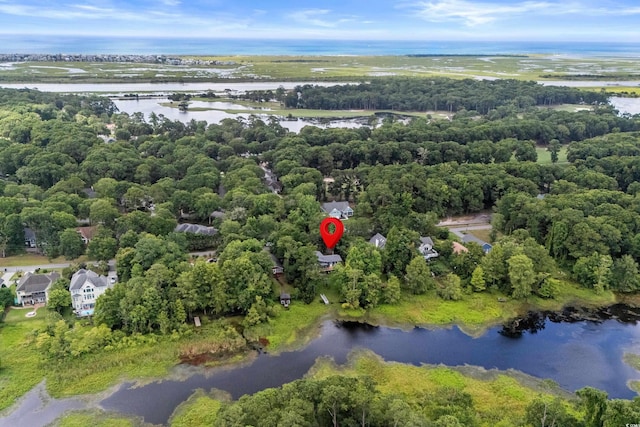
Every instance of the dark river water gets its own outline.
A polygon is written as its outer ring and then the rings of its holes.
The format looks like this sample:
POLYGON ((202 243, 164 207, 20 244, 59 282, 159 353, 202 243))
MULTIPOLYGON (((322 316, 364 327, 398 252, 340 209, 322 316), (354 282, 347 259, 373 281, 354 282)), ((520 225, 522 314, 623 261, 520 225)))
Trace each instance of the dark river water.
POLYGON ((330 356, 338 363, 346 362, 348 353, 357 348, 370 349, 387 360, 413 364, 478 365, 486 368, 515 369, 540 378, 551 378, 566 389, 574 391, 585 386, 591 386, 607 391, 610 398, 632 398, 637 394, 627 387, 628 380, 640 379, 640 374, 621 360, 625 352, 640 353, 640 328, 637 324, 638 312, 620 314, 615 307, 605 314, 600 313, 585 320, 551 314, 533 315, 509 326, 492 328, 480 337, 472 338, 455 327, 450 329, 433 329, 415 328, 408 331, 360 324, 328 321, 320 325, 320 335, 302 350, 282 353, 278 355, 261 354, 250 364, 234 368, 215 368, 204 374, 196 374, 182 381, 165 380, 140 387, 124 384, 112 395, 99 404, 106 409, 142 416, 149 423, 165 424, 176 406, 183 402, 198 388, 207 389, 215 388, 227 391, 235 398, 270 387, 275 387, 302 377, 320 356, 330 356))

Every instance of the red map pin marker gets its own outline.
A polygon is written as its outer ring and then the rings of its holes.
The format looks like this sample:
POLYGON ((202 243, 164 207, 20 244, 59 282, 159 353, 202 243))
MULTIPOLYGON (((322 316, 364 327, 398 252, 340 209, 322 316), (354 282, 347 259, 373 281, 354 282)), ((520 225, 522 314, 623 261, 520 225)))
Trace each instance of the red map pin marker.
POLYGON ((344 226, 340 220, 332 217, 328 217, 323 220, 320 225, 320 233, 323 240, 328 249, 334 248, 343 235, 344 230, 344 226), (335 231, 332 233, 330 232, 329 227, 332 223, 335 227, 335 231))

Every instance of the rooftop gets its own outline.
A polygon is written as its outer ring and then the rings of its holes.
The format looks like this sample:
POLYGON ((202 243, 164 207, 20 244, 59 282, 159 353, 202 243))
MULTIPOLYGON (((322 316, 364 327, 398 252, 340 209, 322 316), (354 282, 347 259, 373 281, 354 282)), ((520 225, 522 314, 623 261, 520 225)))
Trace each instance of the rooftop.
POLYGON ((100 276, 96 273, 90 270, 80 269, 72 276, 69 289, 70 291, 75 290, 81 289, 84 284, 88 282, 97 287, 108 287, 109 285, 107 277, 103 276, 100 276))
POLYGON ((209 227, 197 224, 184 223, 176 226, 174 230, 176 232, 181 232, 197 234, 208 235, 212 236, 217 233, 217 229, 213 227, 209 227))
POLYGON ((342 260, 341 256, 336 254, 330 255, 325 255, 318 251, 315 252, 317 258, 319 262, 333 263, 342 262, 342 260))

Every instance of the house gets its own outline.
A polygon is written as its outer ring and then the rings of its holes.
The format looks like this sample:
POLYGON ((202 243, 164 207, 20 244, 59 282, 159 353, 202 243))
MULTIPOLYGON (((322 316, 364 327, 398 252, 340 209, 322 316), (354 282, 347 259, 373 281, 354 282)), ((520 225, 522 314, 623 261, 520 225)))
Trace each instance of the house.
POLYGON ((174 230, 176 232, 180 232, 212 236, 216 234, 218 230, 213 227, 204 226, 197 224, 184 223, 176 226, 174 230))
POLYGON ((465 243, 473 242, 481 246, 485 254, 489 252, 492 248, 492 245, 470 234, 465 234, 461 240, 465 243))
POLYGON ((325 272, 329 272, 333 269, 335 265, 343 261, 340 255, 325 255, 318 251, 315 252, 321 270, 325 272))
POLYGON ((81 190, 87 197, 87 198, 92 199, 98 198, 98 194, 92 187, 88 188, 85 188, 81 190))
POLYGON ((353 216, 354 212, 347 201, 341 201, 337 202, 330 202, 322 204, 322 210, 329 216, 338 219, 347 219, 353 216))
POLYGON ((284 273, 284 270, 282 265, 275 255, 270 252, 267 246, 263 249, 268 252, 272 261, 273 264, 272 269, 272 274, 277 277, 278 276, 284 273))
POLYGON ((425 260, 429 260, 435 258, 439 256, 438 252, 433 248, 434 244, 433 240, 429 237, 420 237, 420 245, 418 249, 420 253, 424 258, 425 260))
POLYGON ((376 233, 369 241, 369 243, 373 245, 377 248, 380 249, 384 249, 387 240, 385 236, 384 236, 379 233, 376 233))
POLYGON ((76 230, 80 235, 84 244, 86 245, 92 240, 98 229, 98 227, 96 226, 87 226, 83 227, 77 227, 76 230))
POLYGON ((112 286, 109 280, 106 276, 102 276, 90 270, 80 269, 72 276, 69 288, 71 295, 73 309, 77 316, 82 317, 92 315, 95 308, 95 304, 98 297, 103 294, 106 290, 112 286))
POLYGON ((215 210, 217 211, 213 211, 210 215, 210 218, 217 219, 224 219, 225 213, 224 211, 220 210, 215 210))
POLYGON ((24 231, 25 246, 29 248, 36 248, 36 237, 35 232, 31 229, 25 226, 24 231))
POLYGON ((51 285, 60 278, 60 274, 54 272, 47 274, 35 274, 27 271, 19 280, 16 288, 17 304, 26 305, 45 303, 48 301, 48 295, 51 285))
POLYGON ((287 309, 291 302, 291 299, 290 294, 282 292, 280 295, 280 303, 287 309))
POLYGON ((458 242, 453 242, 452 244, 453 250, 453 254, 454 252, 457 256, 458 255, 464 252, 468 252, 468 249, 464 246, 458 242))

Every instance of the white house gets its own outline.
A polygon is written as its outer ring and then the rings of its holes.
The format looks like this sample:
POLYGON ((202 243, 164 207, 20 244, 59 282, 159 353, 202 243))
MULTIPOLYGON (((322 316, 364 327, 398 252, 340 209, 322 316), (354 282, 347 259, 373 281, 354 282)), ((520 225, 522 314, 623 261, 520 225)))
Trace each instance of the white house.
POLYGON ((17 303, 22 305, 26 305, 44 303, 48 302, 48 295, 51 285, 60 278, 60 274, 54 272, 47 274, 35 274, 27 271, 20 279, 16 287, 17 303))
POLYGON ((90 270, 80 269, 72 276, 69 289, 71 294, 72 305, 75 312, 79 317, 92 315, 94 310, 97 298, 105 292, 111 285, 107 277, 101 276, 90 270))
POLYGON ((429 237, 420 237, 420 245, 418 249, 421 254, 425 260, 429 260, 435 258, 439 256, 438 252, 433 248, 434 244, 432 239, 429 237))
POLYGON ((353 216, 354 212, 347 201, 342 201, 338 202, 330 202, 322 204, 322 210, 331 217, 338 219, 347 219, 353 216))

